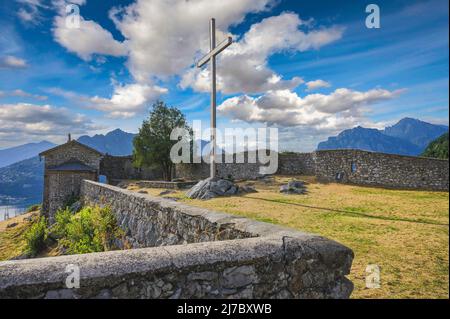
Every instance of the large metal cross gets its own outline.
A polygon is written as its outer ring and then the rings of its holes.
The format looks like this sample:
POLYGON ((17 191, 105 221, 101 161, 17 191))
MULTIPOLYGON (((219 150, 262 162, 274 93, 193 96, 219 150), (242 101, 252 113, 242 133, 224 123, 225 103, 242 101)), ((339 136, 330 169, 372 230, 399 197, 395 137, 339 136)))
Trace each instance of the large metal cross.
POLYGON ((210 62, 211 90, 211 129, 210 152, 210 177, 214 178, 216 174, 216 165, 215 161, 216 151, 216 56, 226 48, 232 44, 232 39, 233 38, 229 37, 218 45, 216 47, 216 39, 215 20, 213 17, 210 21, 210 52, 206 55, 197 63, 197 67, 200 68, 208 62, 210 62))

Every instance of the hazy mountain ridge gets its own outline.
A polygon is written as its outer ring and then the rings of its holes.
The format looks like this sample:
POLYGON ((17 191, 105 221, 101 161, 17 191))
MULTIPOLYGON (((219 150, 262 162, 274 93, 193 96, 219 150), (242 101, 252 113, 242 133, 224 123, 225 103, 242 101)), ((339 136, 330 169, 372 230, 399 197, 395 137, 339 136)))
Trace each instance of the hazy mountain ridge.
POLYGON ((117 129, 104 135, 102 134, 97 134, 91 137, 86 135, 78 138, 79 142, 91 147, 103 153, 118 156, 124 156, 131 155, 133 150, 133 140, 136 134, 125 132, 119 129, 117 129))
POLYGON ((0 169, 0 197, 5 196, 31 198, 39 198, 42 196, 43 188, 44 162, 40 160, 38 156, 37 156, 21 161, 0 169))
POLYGON ((437 125, 410 118, 404 118, 394 125, 381 130, 365 128, 359 126, 355 128, 343 131, 337 136, 328 138, 328 140, 318 144, 317 150, 342 149, 357 149, 394 154, 418 156, 422 153, 429 143, 446 132, 448 132, 448 127, 443 125, 437 125))
POLYGON ((404 118, 394 125, 386 128, 382 131, 385 135, 391 136, 403 139, 408 141, 415 145, 419 146, 422 149, 426 148, 429 144, 431 142, 442 135, 449 130, 448 126, 432 124, 420 120, 409 118, 404 118))
POLYGON ((29 143, 13 147, 0 150, 0 168, 5 167, 11 164, 19 162, 23 160, 31 158, 38 155, 41 152, 56 146, 56 144, 46 141, 42 141, 37 143, 29 143))

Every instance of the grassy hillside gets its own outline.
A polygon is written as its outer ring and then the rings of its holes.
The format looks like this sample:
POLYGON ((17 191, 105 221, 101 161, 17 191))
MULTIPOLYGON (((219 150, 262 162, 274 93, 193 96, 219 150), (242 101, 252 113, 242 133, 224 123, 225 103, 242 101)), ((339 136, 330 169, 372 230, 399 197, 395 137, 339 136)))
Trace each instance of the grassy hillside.
POLYGON ((428 146, 422 154, 422 156, 427 157, 442 159, 448 159, 449 157, 449 134, 448 132, 443 135, 429 144, 428 146))

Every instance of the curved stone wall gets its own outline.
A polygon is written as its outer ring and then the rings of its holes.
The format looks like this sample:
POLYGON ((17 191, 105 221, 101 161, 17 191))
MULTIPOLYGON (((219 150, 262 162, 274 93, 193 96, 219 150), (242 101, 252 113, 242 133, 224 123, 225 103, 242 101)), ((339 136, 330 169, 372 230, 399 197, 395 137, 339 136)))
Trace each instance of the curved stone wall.
POLYGON ((300 232, 291 229, 185 205, 168 200, 131 192, 120 188, 84 180, 82 188, 82 196, 86 203, 110 206, 117 217, 121 226, 134 241, 135 247, 153 246, 155 247, 99 253, 4 262, 0 262, 0 298, 348 298, 354 286, 345 276, 349 273, 354 253, 341 244, 319 236, 300 232), (65 268, 70 265, 80 267, 80 288, 68 289, 65 284, 68 275, 65 268))

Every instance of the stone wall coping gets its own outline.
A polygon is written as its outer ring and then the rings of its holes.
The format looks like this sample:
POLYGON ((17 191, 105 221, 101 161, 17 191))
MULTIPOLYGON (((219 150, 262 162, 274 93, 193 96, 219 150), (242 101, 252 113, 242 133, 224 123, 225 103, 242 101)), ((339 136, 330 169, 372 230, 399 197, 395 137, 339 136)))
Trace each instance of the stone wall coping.
POLYGON ((395 158, 405 159, 420 160, 434 161, 445 162, 449 162, 449 160, 447 159, 441 159, 425 157, 420 156, 404 155, 395 154, 379 152, 371 151, 356 149, 332 149, 328 150, 317 150, 312 153, 351 153, 353 152, 358 153, 362 153, 378 155, 390 157, 395 158))
POLYGON ((273 236, 286 236, 303 238, 306 236, 316 236, 318 235, 305 233, 291 228, 281 226, 253 220, 247 218, 211 210, 204 208, 197 207, 167 199, 124 189, 114 186, 100 183, 88 180, 83 180, 84 183, 90 184, 102 187, 128 196, 132 196, 159 205, 163 208, 172 208, 175 212, 195 217, 201 217, 212 223, 215 223, 219 225, 226 225, 233 224, 234 229, 251 234, 252 237, 273 236))
POLYGON ((6 296, 8 288, 16 289, 20 286, 24 288, 39 285, 41 291, 44 284, 48 290, 55 289, 61 289, 68 275, 65 268, 69 265, 77 265, 80 269, 80 279, 82 287, 83 281, 98 280, 110 278, 149 273, 156 274, 163 272, 197 268, 205 270, 214 268, 214 264, 250 264, 258 260, 269 256, 276 259, 283 260, 288 252, 310 249, 318 253, 322 261, 332 270, 338 271, 345 275, 349 274, 353 255, 350 249, 337 243, 318 236, 305 236, 297 238, 268 236, 264 237, 186 244, 182 245, 165 246, 75 255, 8 261, 0 262, 0 295, 6 296), (351 258, 342 259, 335 256, 351 256, 351 258))

